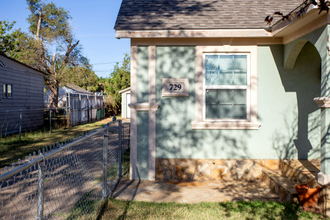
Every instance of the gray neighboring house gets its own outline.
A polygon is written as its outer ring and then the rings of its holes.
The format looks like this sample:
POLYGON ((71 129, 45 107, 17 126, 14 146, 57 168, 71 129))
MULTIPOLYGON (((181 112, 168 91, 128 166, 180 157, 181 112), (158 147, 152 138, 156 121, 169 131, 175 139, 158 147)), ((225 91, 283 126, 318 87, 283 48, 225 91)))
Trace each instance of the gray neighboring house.
POLYGON ((14 59, 7 57, 6 55, 0 54, 0 126, 0 133, 10 133, 17 132, 19 128, 20 118, 20 110, 22 110, 22 118, 21 122, 22 126, 22 130, 26 130, 42 126, 44 122, 43 110, 32 110, 35 109, 40 109, 44 107, 43 98, 44 78, 47 74, 31 67, 14 59), (10 112, 3 112, 8 110, 10 112))
MULTIPOLYGON (((67 83, 66 85, 59 88, 59 92, 58 107, 65 107, 66 105, 66 94, 69 93, 87 95, 92 95, 92 92, 90 92, 78 86, 73 84, 67 83)), ((44 101, 45 107, 49 108, 50 106, 50 96, 51 94, 49 89, 48 88, 46 94, 45 92, 44 101)))

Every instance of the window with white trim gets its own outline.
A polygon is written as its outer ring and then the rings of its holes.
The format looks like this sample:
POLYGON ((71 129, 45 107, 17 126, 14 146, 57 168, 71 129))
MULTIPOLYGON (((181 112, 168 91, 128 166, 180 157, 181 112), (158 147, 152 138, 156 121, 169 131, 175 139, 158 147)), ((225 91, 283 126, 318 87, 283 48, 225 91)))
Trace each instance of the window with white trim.
POLYGON ((203 86, 203 96, 204 101, 203 108, 203 121, 249 121, 250 97, 250 53, 203 53, 203 59, 204 63, 203 74, 204 81, 203 86))
POLYGON ((13 97, 13 93, 12 89, 13 91, 13 86, 10 84, 3 84, 3 98, 11 98, 13 97))

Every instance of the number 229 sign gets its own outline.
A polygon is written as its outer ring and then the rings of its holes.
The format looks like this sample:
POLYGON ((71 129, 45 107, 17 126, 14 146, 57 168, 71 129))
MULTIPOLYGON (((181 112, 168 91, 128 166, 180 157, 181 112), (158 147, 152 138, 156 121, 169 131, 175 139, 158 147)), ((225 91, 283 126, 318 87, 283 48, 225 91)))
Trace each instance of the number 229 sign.
POLYGON ((163 97, 170 96, 174 97, 177 96, 188 96, 188 78, 162 78, 162 95, 163 97))

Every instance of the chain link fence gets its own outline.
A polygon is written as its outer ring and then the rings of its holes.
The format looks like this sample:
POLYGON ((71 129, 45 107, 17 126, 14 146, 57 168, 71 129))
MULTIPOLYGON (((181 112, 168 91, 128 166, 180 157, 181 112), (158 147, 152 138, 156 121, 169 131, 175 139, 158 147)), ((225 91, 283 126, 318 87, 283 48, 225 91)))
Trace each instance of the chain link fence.
POLYGON ((129 170, 124 164, 128 164, 123 155, 128 154, 129 142, 129 123, 122 123, 120 119, 107 124, 104 128, 89 132, 82 136, 68 140, 64 143, 53 145, 43 149, 36 154, 30 155, 17 163, 0 171, 0 219, 96 219, 99 213, 102 203, 109 195, 125 172, 129 170))
POLYGON ((39 108, 37 109, 28 109, 10 110, 0 111, 0 136, 5 137, 8 135, 18 133, 19 135, 19 141, 21 141, 22 132, 30 130, 30 131, 39 128, 47 129, 51 133, 52 128, 66 127, 68 126, 67 121, 68 121, 67 108, 39 108))

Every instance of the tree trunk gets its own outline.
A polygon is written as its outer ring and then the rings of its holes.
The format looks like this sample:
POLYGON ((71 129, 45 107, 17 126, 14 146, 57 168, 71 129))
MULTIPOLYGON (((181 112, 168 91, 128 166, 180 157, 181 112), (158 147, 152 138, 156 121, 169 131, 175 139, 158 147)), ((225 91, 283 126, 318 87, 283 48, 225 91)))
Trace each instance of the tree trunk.
POLYGON ((59 90, 59 85, 58 81, 55 80, 55 82, 49 85, 48 86, 50 90, 51 94, 50 102, 50 106, 51 108, 56 107, 58 107, 59 90))

